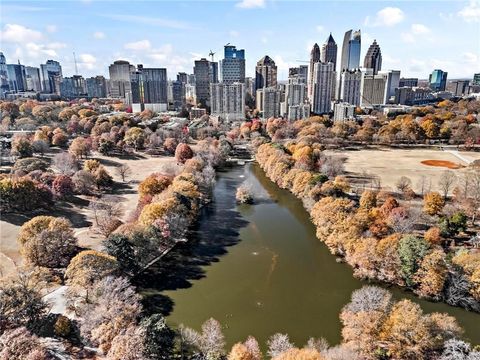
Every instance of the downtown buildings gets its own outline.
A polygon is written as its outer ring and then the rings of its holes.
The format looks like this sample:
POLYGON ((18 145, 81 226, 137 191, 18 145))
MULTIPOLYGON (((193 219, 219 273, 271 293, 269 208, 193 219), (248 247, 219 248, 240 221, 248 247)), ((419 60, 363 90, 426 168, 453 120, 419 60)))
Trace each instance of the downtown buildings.
POLYGON ((434 91, 445 91, 446 87, 447 79, 447 75, 448 73, 438 69, 435 69, 429 76, 429 87, 434 91))

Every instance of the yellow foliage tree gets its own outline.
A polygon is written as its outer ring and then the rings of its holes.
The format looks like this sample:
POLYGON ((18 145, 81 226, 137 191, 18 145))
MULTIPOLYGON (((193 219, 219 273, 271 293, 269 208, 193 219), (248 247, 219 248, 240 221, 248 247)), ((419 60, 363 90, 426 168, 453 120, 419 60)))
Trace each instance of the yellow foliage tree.
POLYGON ((76 255, 70 262, 65 273, 65 277, 69 284, 85 287, 91 286, 94 282, 114 273, 118 270, 118 266, 116 258, 101 252, 93 250, 85 250, 76 255))
POLYGON ((443 197, 437 192, 428 192, 424 197, 424 205, 423 209, 427 214, 431 215, 435 215, 439 214, 442 210, 445 204, 443 197))

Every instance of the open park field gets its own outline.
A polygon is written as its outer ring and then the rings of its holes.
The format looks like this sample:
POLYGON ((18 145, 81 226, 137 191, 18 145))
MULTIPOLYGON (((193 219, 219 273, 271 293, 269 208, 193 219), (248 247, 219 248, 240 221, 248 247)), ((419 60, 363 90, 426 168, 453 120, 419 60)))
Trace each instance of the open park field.
POLYGON ((451 170, 459 177, 461 176, 469 162, 480 159, 480 153, 472 152, 464 152, 446 151, 430 149, 397 149, 382 147, 372 149, 329 151, 328 153, 346 157, 345 168, 349 176, 374 176, 380 178, 382 188, 389 190, 395 190, 395 184, 401 176, 406 176, 412 180, 412 186, 414 191, 418 192, 420 188, 419 184, 423 176, 426 178, 427 182, 431 182, 431 191, 439 191, 438 181, 442 173, 447 170, 451 170), (446 161, 459 166, 455 169, 443 166, 434 166, 421 163, 427 160, 446 161))

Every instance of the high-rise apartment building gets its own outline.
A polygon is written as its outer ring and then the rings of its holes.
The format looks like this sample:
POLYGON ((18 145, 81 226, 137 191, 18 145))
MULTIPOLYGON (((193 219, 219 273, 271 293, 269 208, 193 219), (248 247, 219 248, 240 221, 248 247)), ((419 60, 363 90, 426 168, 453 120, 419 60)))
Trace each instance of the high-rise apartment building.
POLYGON ((224 46, 224 59, 220 60, 220 68, 219 66, 220 73, 219 80, 226 84, 230 84, 236 82, 245 83, 245 50, 241 49, 236 49, 236 47, 230 44, 224 46))
POLYGON ((361 40, 361 34, 360 30, 356 31, 350 30, 345 33, 342 48, 341 62, 340 71, 347 69, 354 69, 359 68, 360 64, 361 40))
POLYGON ((110 84, 110 95, 115 98, 121 98, 126 99, 127 103, 131 103, 132 99, 131 74, 135 72, 135 67, 127 61, 123 60, 116 60, 113 64, 109 66, 110 84))
POLYGON ((364 61, 364 68, 371 69, 373 69, 373 74, 377 74, 381 69, 382 63, 382 58, 380 46, 377 43, 375 39, 372 44, 370 46, 366 54, 364 61))
POLYGON ((26 77, 25 69, 24 65, 18 64, 7 64, 7 73, 9 84, 9 91, 14 93, 23 92, 27 90, 26 77))
POLYGON ((80 75, 74 75, 71 77, 64 77, 60 85, 60 94, 62 98, 68 99, 72 99, 82 97, 87 95, 85 79, 80 75))
POLYGON ((210 86, 211 82, 210 69, 210 62, 206 58, 202 58, 194 62, 195 88, 196 98, 197 104, 201 107, 206 107, 210 105, 210 86))
POLYGON ((210 84, 211 101, 210 99, 211 107, 211 115, 219 117, 228 122, 243 120, 245 117, 244 113, 245 93, 244 84, 239 82, 230 84, 220 83, 210 84))
POLYGON ((104 98, 108 96, 108 92, 107 81, 104 76, 99 75, 94 77, 88 78, 86 80, 86 84, 87 96, 90 98, 104 98))
POLYGON ((41 84, 40 73, 40 69, 36 67, 27 66, 25 67, 26 81, 26 90, 29 91, 40 92, 42 91, 41 84))
POLYGON ((261 89, 265 87, 275 87, 277 84, 277 67, 273 59, 266 55, 257 62, 256 66, 255 85, 255 89, 261 89))
POLYGON ((282 90, 277 87, 265 87, 263 88, 257 89, 256 93, 257 109, 261 112, 264 119, 268 119, 272 117, 280 117, 280 106, 282 98, 282 90))
POLYGON ((185 84, 189 83, 188 82, 188 75, 184 72, 179 72, 177 75, 177 81, 179 81, 185 84))
POLYGON ((326 41, 322 46, 320 59, 322 63, 332 62, 333 64, 334 70, 336 69, 337 59, 337 51, 338 53, 337 45, 331 33, 330 34, 326 41))
POLYGON ((339 99, 341 101, 352 105, 359 106, 360 104, 361 87, 362 77, 362 73, 360 69, 349 70, 345 69, 347 70, 343 70, 340 76, 339 86, 340 90, 339 99))
POLYGON ((145 68, 140 63, 137 67, 137 71, 131 75, 132 105, 132 110, 135 112, 139 112, 148 109, 157 112, 167 111, 168 98, 167 91, 168 93, 167 70, 164 68, 145 68))
POLYGON ((418 78, 400 78, 399 83, 399 87, 417 87, 418 85, 418 78))
POLYGON ((305 118, 309 116, 309 110, 310 106, 307 100, 307 88, 305 78, 297 75, 292 75, 288 80, 285 91, 284 113, 286 113, 288 119, 292 121, 305 118))
POLYGON ((335 80, 335 73, 332 62, 326 63, 317 62, 314 66, 313 83, 313 91, 312 112, 316 114, 322 114, 327 113, 331 111, 331 104, 333 84, 335 80))
POLYGON ((40 73, 42 85, 42 90, 44 93, 55 94, 60 95, 60 84, 63 78, 61 64, 57 61, 51 60, 47 60, 46 64, 40 64, 40 73))
POLYGON ((308 65, 301 65, 298 67, 289 68, 289 79, 294 77, 299 79, 303 79, 302 82, 306 85, 307 85, 308 73, 309 75, 308 69, 308 65))
POLYGON ((439 69, 435 69, 429 76, 429 86, 432 90, 437 91, 445 91, 446 87, 447 79, 447 75, 448 73, 443 71, 439 69))
POLYGON ((310 56, 309 74, 308 81, 308 96, 310 103, 312 103, 314 82, 314 72, 315 64, 319 62, 320 62, 320 49, 317 43, 315 43, 311 51, 310 56))
POLYGON ((338 121, 353 120, 354 118, 355 109, 355 105, 343 102, 339 102, 334 104, 334 121, 338 121))

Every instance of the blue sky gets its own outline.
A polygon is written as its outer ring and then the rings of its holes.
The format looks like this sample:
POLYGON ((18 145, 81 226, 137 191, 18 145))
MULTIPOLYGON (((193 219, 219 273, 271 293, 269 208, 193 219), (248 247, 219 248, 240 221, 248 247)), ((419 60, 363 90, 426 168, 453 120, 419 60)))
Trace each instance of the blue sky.
POLYGON ((216 59, 221 59, 223 44, 230 43, 246 50, 247 76, 253 76, 256 61, 266 54, 273 57, 279 68, 279 79, 286 79, 289 67, 301 64, 296 60, 308 60, 310 50, 314 42, 323 43, 331 31, 340 49, 344 32, 350 29, 362 29, 362 58, 374 38, 380 44, 383 57, 383 69, 400 69, 403 76, 426 78, 432 69, 439 68, 449 72, 449 78, 472 77, 474 72, 480 72, 480 1, 350 1, 287 1, 275 0, 195 1, 104 1, 96 0, 74 1, 3 1, 0 5, 1 48, 10 63, 20 60, 23 64, 37 66, 51 58, 61 62, 66 76, 74 74, 73 54, 75 50, 80 73, 86 76, 108 73, 108 65, 118 59, 126 59, 135 64, 142 63, 146 66, 167 67, 169 78, 174 78, 178 71, 192 72, 193 60, 208 56, 210 48, 216 53, 216 59))

